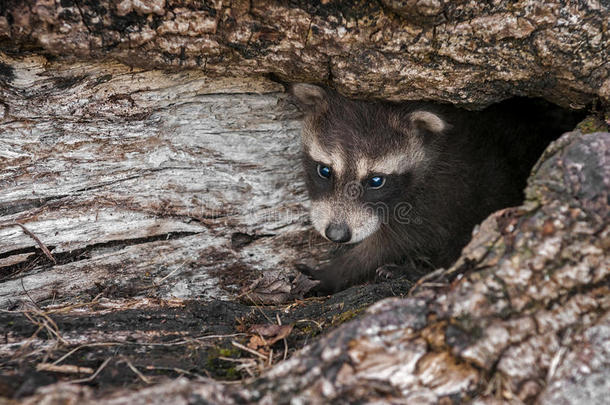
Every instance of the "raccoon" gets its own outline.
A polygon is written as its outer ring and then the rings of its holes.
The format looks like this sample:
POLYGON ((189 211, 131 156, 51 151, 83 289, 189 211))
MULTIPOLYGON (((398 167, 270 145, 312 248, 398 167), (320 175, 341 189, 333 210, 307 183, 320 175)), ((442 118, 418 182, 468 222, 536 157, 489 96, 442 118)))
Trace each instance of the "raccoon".
POLYGON ((332 293, 363 282, 404 273, 417 277, 435 268, 451 266, 470 239, 473 227, 494 211, 521 203, 526 180, 532 166, 550 140, 575 126, 577 118, 555 106, 540 100, 516 99, 501 103, 481 112, 472 112, 448 105, 419 102, 396 103, 347 99, 333 90, 310 84, 289 85, 289 92, 305 114, 302 131, 303 165, 306 184, 311 202, 310 218, 314 228, 324 237, 342 247, 329 263, 316 269, 300 266, 300 270, 310 277, 320 281, 319 292, 332 293))

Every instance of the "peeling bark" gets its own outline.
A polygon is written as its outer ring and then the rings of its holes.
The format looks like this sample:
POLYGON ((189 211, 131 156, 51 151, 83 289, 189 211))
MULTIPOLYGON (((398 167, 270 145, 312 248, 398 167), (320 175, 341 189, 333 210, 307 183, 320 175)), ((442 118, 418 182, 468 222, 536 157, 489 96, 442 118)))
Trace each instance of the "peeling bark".
POLYGON ((578 108, 597 99, 610 101, 610 81, 608 43, 608 2, 519 1, 474 2, 458 1, 349 1, 202 1, 181 0, 119 1, 90 1, 28 0, 4 2, 6 8, 0 11, 0 39, 9 50, 39 48, 46 54, 63 57, 96 58, 111 57, 133 66, 176 69, 193 68, 221 77, 272 73, 285 79, 327 83, 347 94, 388 99, 432 99, 480 108, 513 95, 540 96, 567 107, 578 108))

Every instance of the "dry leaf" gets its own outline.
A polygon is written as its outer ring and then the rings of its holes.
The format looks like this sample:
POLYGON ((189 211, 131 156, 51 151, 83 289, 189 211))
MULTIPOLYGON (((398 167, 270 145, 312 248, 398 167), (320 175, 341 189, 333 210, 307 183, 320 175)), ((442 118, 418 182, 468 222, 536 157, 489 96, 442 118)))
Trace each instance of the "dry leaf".
POLYGON ((272 345, 278 341, 287 337, 291 332, 294 326, 290 325, 281 325, 269 324, 267 325, 254 325, 250 328, 250 332, 261 336, 265 338, 266 343, 267 347, 272 345))
POLYGON ((268 342, 267 342, 262 338, 258 335, 252 335, 247 345, 247 347, 252 348, 250 349, 256 350, 260 347, 267 346, 268 342))
MULTIPOLYGON (((291 294, 294 299, 301 299, 309 292, 321 283, 319 280, 315 280, 311 278, 307 275, 302 272, 297 275, 297 276, 292 283, 291 294)), ((298 269, 301 271, 301 268, 298 269)))
POLYGON ((275 273, 265 273, 262 277, 255 281, 247 288, 242 293, 243 296, 258 304, 281 304, 292 300, 291 289, 291 283, 286 275, 277 272, 275 273))

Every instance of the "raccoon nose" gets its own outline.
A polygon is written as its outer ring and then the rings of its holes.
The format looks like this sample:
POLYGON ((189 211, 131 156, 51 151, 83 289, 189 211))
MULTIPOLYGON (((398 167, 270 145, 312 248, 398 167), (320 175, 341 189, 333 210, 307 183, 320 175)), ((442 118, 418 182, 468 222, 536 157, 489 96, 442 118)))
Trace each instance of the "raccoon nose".
POLYGON ((326 237, 333 242, 342 243, 348 242, 351 238, 351 233, 349 228, 345 222, 338 224, 332 223, 328 225, 325 231, 326 237))

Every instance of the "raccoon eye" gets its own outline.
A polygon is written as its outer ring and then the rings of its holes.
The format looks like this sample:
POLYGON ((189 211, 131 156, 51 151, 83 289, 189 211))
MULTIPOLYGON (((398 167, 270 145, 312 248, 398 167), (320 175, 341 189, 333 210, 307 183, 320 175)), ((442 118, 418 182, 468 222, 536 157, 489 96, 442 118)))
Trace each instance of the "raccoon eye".
POLYGON ((385 183, 385 178, 382 176, 374 176, 368 179, 368 186, 373 189, 378 189, 382 187, 385 183))
POLYGON ((317 167, 317 172, 319 176, 325 179, 326 179, 330 178, 332 171, 331 173, 331 168, 327 166, 325 166, 318 164, 317 167))

